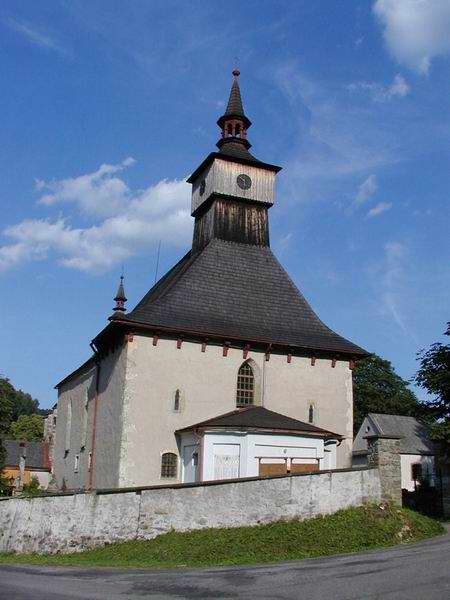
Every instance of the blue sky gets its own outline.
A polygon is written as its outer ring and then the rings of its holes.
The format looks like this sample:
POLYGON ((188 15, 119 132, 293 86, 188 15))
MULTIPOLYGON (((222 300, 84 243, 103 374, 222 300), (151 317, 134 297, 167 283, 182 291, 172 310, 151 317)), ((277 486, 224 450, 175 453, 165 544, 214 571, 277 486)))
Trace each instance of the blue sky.
POLYGON ((227 100, 235 56, 241 71, 240 81, 246 112, 254 123, 248 135, 258 159, 284 166, 278 178, 276 206, 270 211, 272 248, 323 320, 346 337, 392 361, 399 374, 408 379, 416 372, 416 350, 440 339, 449 315, 450 270, 449 201, 450 177, 450 4, 449 0, 250 1, 155 1, 111 2, 106 0, 41 2, 4 0, 0 12, 0 71, 2 75, 0 150, 0 282, 2 294, 0 372, 48 406, 57 399, 52 386, 89 356, 89 342, 107 322, 121 269, 125 265, 128 306, 133 306, 154 282, 157 244, 161 240, 160 275, 185 253, 190 244, 189 186, 183 181, 215 146, 219 132, 215 123, 227 100))

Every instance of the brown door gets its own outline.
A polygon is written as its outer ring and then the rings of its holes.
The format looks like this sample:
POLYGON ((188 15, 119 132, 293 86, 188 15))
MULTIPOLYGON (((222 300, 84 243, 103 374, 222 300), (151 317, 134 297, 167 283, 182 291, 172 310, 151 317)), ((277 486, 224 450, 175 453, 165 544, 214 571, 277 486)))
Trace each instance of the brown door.
POLYGON ((318 471, 318 464, 316 463, 312 463, 308 464, 304 463, 292 463, 291 465, 290 472, 292 473, 313 472, 318 471))
POLYGON ((261 463, 260 461, 259 468, 259 476, 278 475, 283 475, 287 474, 286 462, 281 463, 261 463))

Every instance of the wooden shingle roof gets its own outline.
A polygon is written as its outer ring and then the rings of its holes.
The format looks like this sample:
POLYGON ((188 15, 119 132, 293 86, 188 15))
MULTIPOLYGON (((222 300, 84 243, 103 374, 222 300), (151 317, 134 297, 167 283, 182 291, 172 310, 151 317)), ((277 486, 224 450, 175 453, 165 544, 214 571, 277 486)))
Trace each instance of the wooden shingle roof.
POLYGON ((152 288, 129 314, 110 317, 112 321, 116 320, 194 333, 256 342, 264 342, 313 351, 322 351, 358 357, 368 354, 363 349, 334 332, 321 321, 276 258, 269 247, 255 246, 214 239, 198 253, 189 252, 152 288))

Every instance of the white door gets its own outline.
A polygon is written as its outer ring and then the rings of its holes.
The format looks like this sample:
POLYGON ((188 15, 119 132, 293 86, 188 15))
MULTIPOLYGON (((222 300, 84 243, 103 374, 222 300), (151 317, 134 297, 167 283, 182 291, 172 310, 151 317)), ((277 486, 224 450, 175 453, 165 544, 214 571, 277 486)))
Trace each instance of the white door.
POLYGON ((183 482, 188 483, 197 481, 198 463, 198 454, 199 448, 197 444, 193 445, 189 445, 184 447, 183 454, 183 482))
POLYGON ((238 478, 240 470, 240 444, 214 444, 214 479, 217 480, 238 478))

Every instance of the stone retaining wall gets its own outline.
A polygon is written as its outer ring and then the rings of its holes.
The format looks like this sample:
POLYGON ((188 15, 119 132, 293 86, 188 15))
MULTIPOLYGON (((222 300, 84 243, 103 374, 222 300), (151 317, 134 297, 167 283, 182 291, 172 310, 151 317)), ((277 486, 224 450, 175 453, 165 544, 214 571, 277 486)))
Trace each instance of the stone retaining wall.
POLYGON ((31 498, 13 498, 0 501, 0 552, 28 552, 49 553, 79 551, 107 543, 135 539, 150 539, 172 530, 182 531, 212 527, 234 527, 272 522, 284 519, 302 519, 381 499, 381 487, 379 470, 362 468, 285 476, 170 486, 163 486, 144 489, 104 491, 31 498))

